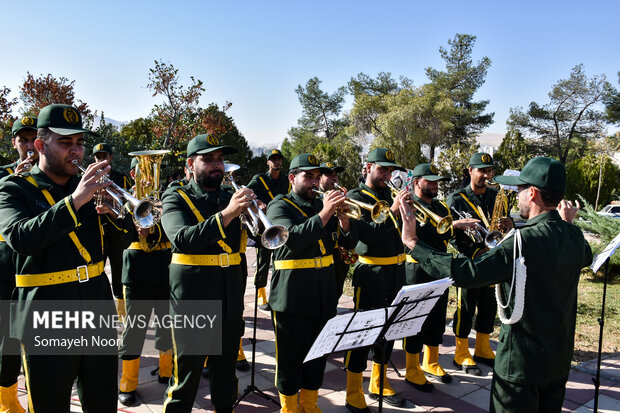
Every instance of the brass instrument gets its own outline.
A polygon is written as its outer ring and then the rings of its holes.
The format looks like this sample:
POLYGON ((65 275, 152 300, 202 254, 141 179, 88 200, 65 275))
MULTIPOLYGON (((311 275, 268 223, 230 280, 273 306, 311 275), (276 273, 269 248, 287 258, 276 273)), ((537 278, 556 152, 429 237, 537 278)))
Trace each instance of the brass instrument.
MULTIPOLYGON (((242 213, 240 217, 242 223, 254 237, 258 236, 260 228, 260 223, 256 216, 257 215, 250 215, 246 213, 242 213)), ((233 178, 232 173, 241 168, 239 165, 233 164, 225 160, 224 165, 224 176, 222 181, 222 185, 233 187, 232 182, 233 178)))
MULTIPOLYGON (((30 171, 30 170, 33 166, 33 164, 31 163, 27 163, 26 165, 25 163, 23 167, 26 172, 30 171)), ((31 158, 34 154, 34 151, 29 150, 28 152, 27 150, 27 158, 31 158)))
MULTIPOLYGON (((261 237, 261 244, 268 249, 277 249, 284 245, 288 239, 289 235, 288 229, 282 225, 272 225, 264 213, 259 207, 257 202, 253 199, 252 204, 255 208, 257 212, 254 212, 250 206, 245 213, 248 217, 245 223, 248 224, 248 220, 252 221, 252 227, 256 228, 256 234, 258 234, 258 222, 260 221, 265 228, 261 237)), ((227 163, 225 166, 225 173, 229 174, 228 178, 235 191, 239 191, 241 189, 236 183, 231 173, 240 168, 240 166, 235 164, 227 163)), ((252 228, 249 228, 253 235, 252 228)))
MULTIPOLYGON (((340 210, 343 213, 353 219, 359 220, 361 217, 361 208, 370 211, 372 221, 378 224, 385 222, 389 215, 389 205, 386 201, 380 200, 373 205, 346 197, 344 203, 347 207, 340 210)), ((324 196, 326 193, 315 188, 312 191, 324 196)))
MULTIPOLYGON (((146 150, 142 151, 131 152, 128 155, 137 157, 138 163, 135 173, 135 195, 137 199, 143 200, 148 199, 156 206, 153 218, 157 222, 160 220, 163 210, 160 198, 160 176, 161 164, 164 156, 171 151, 167 150, 146 150)), ((149 227, 149 234, 146 236, 139 235, 139 243, 142 250, 148 252, 153 251, 159 243, 162 237, 162 231, 159 226, 153 225, 149 227)))
MULTIPOLYGON (((415 216, 420 225, 424 225, 429 220, 435 224, 437 233, 439 234, 443 234, 451 230, 453 220, 452 216, 441 217, 415 200, 409 197, 404 200, 416 209, 415 216)), ((395 198, 400 191, 391 181, 385 181, 392 194, 392 198, 395 198)))
MULTIPOLYGON (((162 210, 161 201, 158 203, 148 199, 140 200, 135 197, 105 176, 101 178, 103 182, 111 182, 111 185, 103 189, 114 201, 114 205, 106 203, 116 215, 123 216, 123 208, 115 209, 117 205, 123 205, 122 199, 127 201, 133 210, 133 221, 138 229, 147 229, 157 224, 161 216, 162 210)), ((84 173, 87 169, 82 167, 76 159, 71 162, 75 165, 84 173)))
MULTIPOLYGON (((497 246, 503 237, 502 233, 496 230, 490 230, 478 223, 475 223, 474 227, 468 227, 464 230, 466 235, 476 244, 480 244, 484 243, 487 248, 492 249, 497 246)), ((471 214, 467 213, 461 213, 453 208, 452 209, 459 217, 461 219, 471 218, 471 214)))

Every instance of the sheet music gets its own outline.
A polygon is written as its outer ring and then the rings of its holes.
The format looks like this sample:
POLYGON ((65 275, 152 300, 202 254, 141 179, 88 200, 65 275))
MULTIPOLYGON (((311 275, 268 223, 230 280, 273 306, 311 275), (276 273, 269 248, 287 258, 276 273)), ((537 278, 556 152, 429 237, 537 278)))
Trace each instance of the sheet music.
MULTIPOLYGON (((304 360, 306 362, 336 351, 340 351, 369 346, 376 342, 388 318, 395 311, 395 307, 391 307, 387 310, 383 308, 339 315, 328 321, 315 341, 304 360)), ((419 332, 424 321, 439 297, 453 282, 449 279, 443 279, 428 283, 408 286, 403 287, 398 293, 393 303, 394 306, 404 300, 411 303, 404 305, 401 311, 397 316, 395 322, 388 330, 386 336, 388 340, 415 335, 419 332), (432 296, 435 298, 425 299, 432 296)))
MULTIPOLYGON (((392 306, 404 301, 412 303, 404 305, 385 335, 387 341, 391 341, 400 338, 413 336, 420 332, 422 326, 427 316, 430 312, 439 298, 449 286, 453 283, 451 279, 447 278, 427 283, 408 286, 406 286, 401 289, 394 300, 392 306)), ((390 307, 390 315, 395 309, 395 307, 390 307)))
POLYGON ((596 273, 605 262, 608 258, 612 256, 617 248, 620 244, 620 234, 618 234, 602 252, 598 254, 596 258, 590 268, 596 273))

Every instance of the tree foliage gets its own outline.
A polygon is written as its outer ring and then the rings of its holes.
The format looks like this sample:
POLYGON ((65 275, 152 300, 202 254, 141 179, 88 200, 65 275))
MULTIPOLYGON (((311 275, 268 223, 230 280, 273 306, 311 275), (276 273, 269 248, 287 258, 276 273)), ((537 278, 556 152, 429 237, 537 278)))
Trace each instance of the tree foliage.
POLYGON ((456 143, 444 149, 439 155, 437 165, 441 175, 450 177, 450 181, 444 181, 440 187, 445 197, 452 192, 460 188, 463 181, 463 173, 468 167, 469 160, 474 153, 478 152, 478 143, 473 143, 468 145, 464 143, 456 143))
POLYGON ((64 77, 55 78, 52 74, 42 75, 35 77, 28 71, 24 82, 20 88, 21 101, 23 105, 22 114, 27 115, 38 116, 39 111, 44 107, 50 104, 65 104, 70 105, 76 108, 82 116, 84 124, 88 128, 92 127, 96 113, 89 108, 88 104, 76 98, 74 88, 75 84, 75 80, 70 80, 64 77))
POLYGON ((596 202, 599 183, 599 172, 601 172, 601 183, 599 199, 600 199, 599 205, 605 205, 611 201, 618 193, 620 186, 620 171, 618 167, 614 165, 609 157, 601 157, 594 153, 587 153, 567 166, 567 180, 566 199, 575 199, 581 195, 588 203, 593 204, 596 202))
POLYGON ((512 108, 508 123, 512 127, 517 128, 527 133, 526 138, 530 139, 539 148, 542 153, 555 158, 566 164, 574 159, 586 149, 587 140, 603 134, 604 130, 604 113, 598 107, 605 97, 610 87, 604 75, 596 75, 590 78, 586 76, 583 65, 579 64, 573 68, 568 79, 562 79, 557 82, 549 93, 549 102, 543 105, 531 101, 526 113, 520 107, 512 108))
POLYGON ((474 64, 472 56, 476 36, 465 34, 456 34, 453 40, 448 40, 449 50, 440 46, 440 54, 446 65, 445 70, 441 71, 428 67, 426 73, 434 88, 441 91, 448 98, 454 102, 454 112, 451 117, 452 128, 447 131, 443 145, 450 145, 456 143, 472 143, 474 138, 493 122, 494 113, 484 113, 490 100, 484 100, 474 101, 474 95, 484 83, 491 61, 488 57, 484 57, 474 64))
POLYGON ((521 170, 529 160, 536 155, 522 134, 518 129, 511 128, 505 135, 501 143, 497 152, 494 156, 494 160, 496 164, 496 174, 502 174, 506 169, 521 170))
MULTIPOLYGON (((604 100, 606 108, 606 112, 607 120, 611 123, 620 124, 620 91, 610 86, 607 95, 604 100)), ((620 72, 618 72, 619 84, 620 82, 620 72)))
POLYGON ((152 110, 151 116, 153 120, 153 132, 159 143, 159 147, 177 152, 181 151, 195 134, 196 129, 201 125, 199 102, 200 97, 204 91, 203 82, 191 76, 189 86, 182 85, 178 71, 172 64, 154 60, 155 65, 149 72, 147 88, 153 92, 153 96, 163 96, 163 102, 156 104, 152 110))
POLYGON ((11 135, 12 125, 17 118, 13 115, 13 108, 17 103, 17 99, 10 97, 11 90, 5 86, 0 89, 0 161, 2 165, 10 163, 14 157, 11 141, 11 135))
POLYGON ((302 116, 298 121, 299 125, 305 129, 309 130, 316 135, 322 136, 329 140, 333 139, 346 125, 346 119, 339 117, 344 101, 344 96, 347 90, 344 86, 339 88, 331 94, 321 90, 320 86, 321 82, 316 76, 307 81, 305 86, 298 85, 295 91, 302 106, 302 116))

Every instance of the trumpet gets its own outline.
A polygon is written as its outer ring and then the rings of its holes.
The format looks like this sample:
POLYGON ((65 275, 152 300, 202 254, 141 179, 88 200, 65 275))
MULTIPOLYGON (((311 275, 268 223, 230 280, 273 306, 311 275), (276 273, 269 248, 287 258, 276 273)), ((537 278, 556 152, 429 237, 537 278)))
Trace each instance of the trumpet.
MULTIPOLYGON (((250 208, 247 209, 246 214, 252 222, 250 228, 247 221, 245 222, 253 235, 258 235, 258 222, 260 221, 264 225, 265 229, 261 238, 261 244, 268 249, 277 249, 284 245, 288 239, 289 235, 288 229, 282 225, 272 225, 264 213, 259 207, 256 201, 254 199, 251 204, 256 208, 257 212, 255 212, 250 208)), ((239 165, 227 163, 225 166, 225 173, 228 174, 228 178, 235 191, 239 191, 241 189, 236 183, 231 173, 240 168, 239 165)))
MULTIPOLYGON (((25 171, 29 171, 33 166, 33 163, 25 163, 23 167, 25 171)), ((31 158, 34 154, 34 151, 30 150, 28 151, 27 152, 27 158, 31 158)), ((32 162, 32 159, 31 160, 32 162)))
MULTIPOLYGON (((340 210, 340 211, 351 218, 359 220, 361 217, 361 208, 370 211, 373 222, 379 224, 384 222, 387 218, 390 210, 389 205, 386 201, 380 200, 373 205, 346 197, 344 203, 347 207, 340 210)), ((327 193, 314 188, 313 191, 323 196, 327 193)))
MULTIPOLYGON (((163 210, 161 201, 148 198, 141 200, 136 198, 115 183, 109 177, 102 177, 101 182, 111 182, 110 186, 102 189, 115 201, 115 206, 103 201, 119 217, 123 216, 123 199, 126 200, 133 209, 133 222, 138 229, 149 229, 158 223, 161 218, 163 210)), ((87 170, 78 163, 75 159, 71 162, 75 165, 84 173, 87 170)))
MULTIPOLYGON (((479 244, 484 243, 487 248, 492 249, 497 246, 503 237, 502 233, 496 230, 489 230, 477 222, 474 227, 469 227, 465 229, 465 233, 474 243, 479 244)), ((453 208, 451 209, 458 215, 460 219, 471 218, 471 216, 466 216, 453 208)))
MULTIPOLYGON (((445 217, 442 217, 436 214, 429 209, 410 197, 409 193, 404 201, 416 208, 415 216, 420 225, 424 225, 429 220, 435 224, 437 233, 439 234, 443 234, 451 230, 452 226, 453 218, 449 215, 445 217)), ((391 181, 385 181, 392 194, 392 198, 395 198, 400 191, 391 181)))

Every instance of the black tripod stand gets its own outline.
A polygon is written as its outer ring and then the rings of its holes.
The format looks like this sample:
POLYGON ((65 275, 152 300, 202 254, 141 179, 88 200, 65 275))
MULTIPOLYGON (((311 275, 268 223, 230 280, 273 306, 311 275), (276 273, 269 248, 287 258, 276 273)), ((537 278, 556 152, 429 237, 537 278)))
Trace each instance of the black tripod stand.
POLYGON ((244 398, 250 394, 256 394, 280 407, 281 407, 278 401, 275 400, 265 393, 258 388, 255 384, 255 368, 256 346, 257 315, 258 299, 258 287, 255 287, 254 309, 253 322, 253 332, 252 337, 250 341, 252 345, 251 374, 251 382, 246 388, 241 396, 237 399, 233 405, 233 408, 237 406, 244 398))

